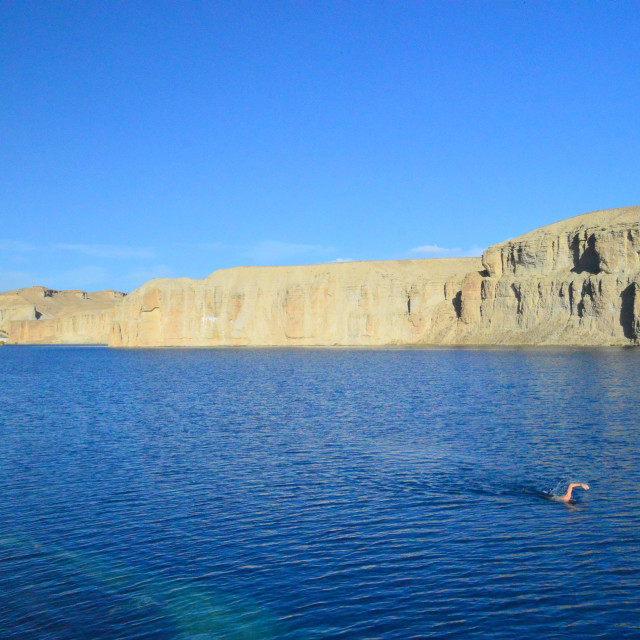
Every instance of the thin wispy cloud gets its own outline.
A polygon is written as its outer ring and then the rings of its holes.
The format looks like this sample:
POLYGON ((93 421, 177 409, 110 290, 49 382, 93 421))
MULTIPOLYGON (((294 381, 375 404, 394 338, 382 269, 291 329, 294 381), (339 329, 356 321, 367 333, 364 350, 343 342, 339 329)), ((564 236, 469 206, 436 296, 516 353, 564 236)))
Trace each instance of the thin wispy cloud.
POLYGON ((221 249, 225 247, 224 243, 216 241, 212 242, 185 243, 178 243, 177 247, 178 246, 208 251, 209 250, 214 250, 221 249))
MULTIPOLYGON (((245 244, 230 244, 219 241, 179 243, 176 246, 207 252, 223 253, 227 256, 236 256, 236 265, 243 261, 266 266, 287 263, 297 260, 303 262, 309 260, 328 260, 331 253, 335 252, 335 247, 325 245, 301 243, 294 243, 272 240, 263 240, 251 245, 245 244)), ((342 261, 351 261, 348 258, 342 261)))
POLYGON ((269 264, 297 259, 308 259, 326 256, 336 250, 334 247, 319 245, 290 243, 278 241, 265 240, 244 250, 241 255, 258 263, 269 264))
POLYGON ((356 260, 352 258, 337 258, 332 262, 339 263, 352 262, 356 260))
POLYGON ((435 245, 425 245, 413 248, 409 251, 412 253, 415 253, 437 255, 448 255, 461 252, 461 248, 445 248, 434 244, 435 245))
POLYGON ((61 289, 83 289, 85 290, 106 288, 111 279, 111 275, 104 267, 89 265, 67 271, 53 277, 55 287, 61 289))
POLYGON ((424 245, 410 249, 409 253, 414 254, 418 254, 422 257, 474 257, 482 255, 483 249, 477 246, 474 246, 466 250, 459 248, 445 248, 435 244, 433 245, 424 245))
POLYGON ((111 259, 150 259, 155 257, 155 253, 152 249, 144 247, 134 247, 122 245, 90 244, 53 244, 53 248, 57 250, 74 252, 93 257, 111 259))
POLYGON ((35 251, 38 248, 33 244, 24 242, 4 239, 0 239, 0 251, 6 252, 23 253, 35 251))

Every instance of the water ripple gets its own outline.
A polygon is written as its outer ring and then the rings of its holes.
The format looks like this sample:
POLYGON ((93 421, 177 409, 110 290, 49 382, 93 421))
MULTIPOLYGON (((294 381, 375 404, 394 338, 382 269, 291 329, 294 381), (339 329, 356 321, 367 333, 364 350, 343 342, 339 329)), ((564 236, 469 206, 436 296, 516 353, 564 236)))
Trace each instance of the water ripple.
POLYGON ((639 350, 490 349, 125 351, 3 347, 0 432, 0 640, 272 638, 399 638, 635 638, 639 636, 640 540, 640 485, 637 474, 640 429, 633 409, 640 399, 639 350), (580 478, 592 486, 572 506, 543 499, 560 483, 580 478))

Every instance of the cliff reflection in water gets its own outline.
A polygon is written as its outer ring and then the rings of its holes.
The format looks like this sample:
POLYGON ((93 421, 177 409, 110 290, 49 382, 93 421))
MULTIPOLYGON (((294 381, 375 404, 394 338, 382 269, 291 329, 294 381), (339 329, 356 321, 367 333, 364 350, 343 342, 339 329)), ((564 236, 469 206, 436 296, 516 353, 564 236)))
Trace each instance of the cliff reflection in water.
POLYGON ((640 612, 635 596, 640 586, 640 491, 635 480, 640 431, 634 408, 640 399, 638 349, 177 350, 128 351, 56 347, 3 347, 0 463, 0 638, 20 638, 355 638, 462 637, 533 638, 636 637, 640 612), (577 495, 577 510, 539 498, 539 493, 571 479, 589 482, 590 490, 577 495))

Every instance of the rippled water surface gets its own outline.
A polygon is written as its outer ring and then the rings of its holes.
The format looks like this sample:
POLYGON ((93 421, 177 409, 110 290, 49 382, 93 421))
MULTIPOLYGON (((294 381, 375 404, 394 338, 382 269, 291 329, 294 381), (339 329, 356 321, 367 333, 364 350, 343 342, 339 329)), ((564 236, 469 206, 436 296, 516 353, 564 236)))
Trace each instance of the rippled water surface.
POLYGON ((640 349, 562 350, 545 349, 481 350, 110 350, 101 348, 7 347, 0 349, 0 633, 2 640, 273 638, 640 638, 640 427, 640 349), (590 483, 590 491, 577 490, 575 506, 545 500, 542 493, 569 479, 590 483))

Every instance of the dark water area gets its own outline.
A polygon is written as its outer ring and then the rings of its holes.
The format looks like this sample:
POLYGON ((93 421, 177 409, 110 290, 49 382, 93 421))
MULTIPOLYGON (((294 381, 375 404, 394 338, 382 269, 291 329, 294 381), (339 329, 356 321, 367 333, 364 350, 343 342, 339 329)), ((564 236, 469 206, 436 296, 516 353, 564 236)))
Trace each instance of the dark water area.
POLYGON ((345 350, 319 349, 153 350, 120 351, 101 348, 3 347, 0 351, 0 632, 1 640, 144 639, 490 638, 640 638, 640 427, 640 349, 467 349, 345 350), (541 495, 571 480, 589 483, 590 491, 576 490, 574 506, 548 501, 541 495))

